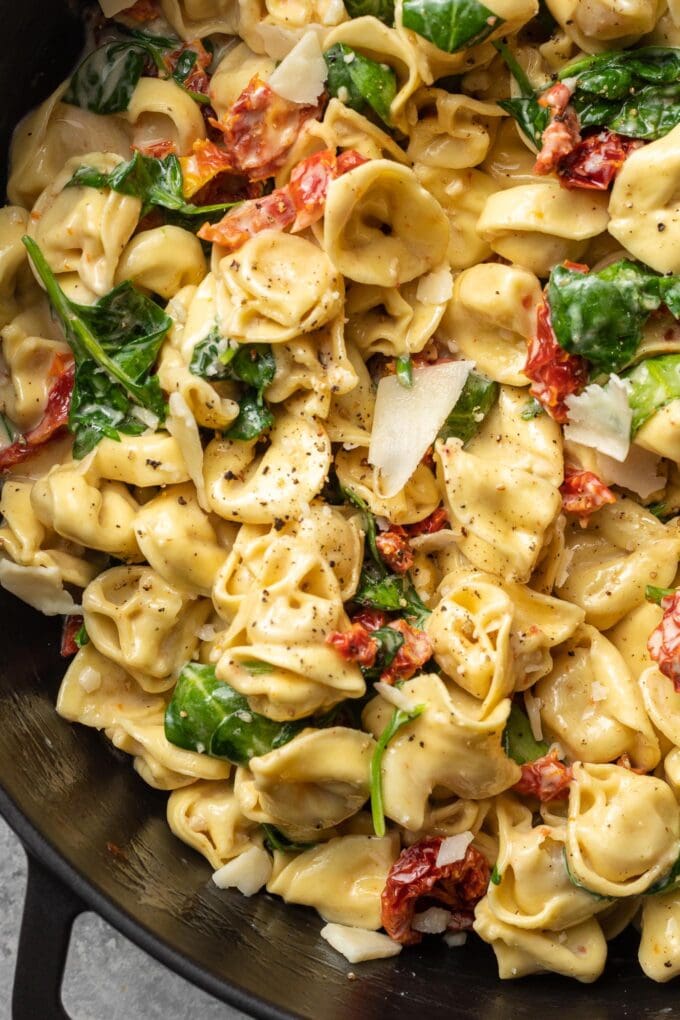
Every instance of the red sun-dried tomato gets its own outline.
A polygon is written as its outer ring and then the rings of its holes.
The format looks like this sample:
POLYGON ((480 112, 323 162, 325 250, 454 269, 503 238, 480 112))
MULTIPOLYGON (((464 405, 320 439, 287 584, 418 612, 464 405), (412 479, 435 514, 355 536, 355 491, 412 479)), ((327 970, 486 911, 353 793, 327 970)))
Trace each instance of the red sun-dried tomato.
POLYGON ((659 669, 673 684, 675 690, 680 694, 680 590, 662 598, 660 604, 663 611, 662 620, 650 636, 647 645, 650 656, 657 664, 659 669))
POLYGON ((158 0, 137 0, 131 7, 120 12, 126 17, 140 23, 148 22, 159 18, 162 14, 158 0))
POLYGON ((44 414, 39 423, 31 430, 0 451, 0 470, 5 470, 30 458, 38 448, 48 442, 54 434, 67 424, 69 411, 75 376, 75 367, 72 359, 60 354, 55 356, 50 374, 56 377, 56 381, 49 392, 44 414))
POLYGON ((75 640, 75 636, 83 625, 83 617, 78 615, 71 615, 66 617, 63 624, 60 648, 60 655, 63 657, 70 657, 76 654, 79 649, 75 640))
POLYGON ((570 154, 581 139, 579 121, 576 113, 570 105, 571 93, 568 87, 562 83, 555 83, 539 100, 539 105, 550 109, 550 121, 542 135, 542 147, 537 157, 534 167, 534 173, 541 175, 548 174, 558 167, 561 160, 570 154))
POLYGON ((627 138, 605 129, 583 139, 565 156, 559 162, 557 170, 561 185, 569 189, 607 190, 616 176, 630 152, 643 145, 643 141, 627 138))
POLYGON ((615 764, 639 775, 646 775, 649 771, 640 767, 633 766, 628 752, 625 752, 617 759, 615 764))
POLYGON ((572 767, 559 760, 557 753, 554 749, 547 754, 532 762, 526 763, 521 766, 522 775, 513 788, 517 793, 538 798, 541 802, 545 803, 560 799, 568 796, 570 784, 573 778, 572 767))
POLYGON ((615 503, 617 497, 601 480, 595 473, 589 471, 576 469, 568 465, 565 468, 565 478, 559 490, 562 496, 562 505, 565 512, 576 514, 584 525, 588 517, 605 505, 615 503))
POLYGON ((176 145, 172 140, 164 139, 159 139, 130 146, 132 149, 139 151, 142 155, 159 159, 164 159, 167 155, 176 153, 176 145))
POLYGON ((183 181, 183 193, 186 198, 191 198, 217 175, 232 170, 230 158, 226 150, 222 147, 207 139, 197 139, 193 144, 192 152, 187 156, 180 157, 180 163, 183 181))
POLYGON ((449 521, 447 512, 444 507, 440 507, 423 520, 410 525, 406 525, 405 529, 410 538, 432 534, 448 527, 449 521))
POLYGON ((376 537, 376 545, 381 556, 387 566, 395 573, 404 574, 413 566, 414 554, 409 543, 408 536, 402 527, 392 525, 388 530, 379 533, 376 537))
POLYGON ((538 309, 536 335, 529 344, 524 373, 532 382, 531 393, 557 422, 563 423, 567 421, 567 407, 564 400, 571 394, 578 393, 587 384, 588 372, 587 362, 582 357, 569 354, 558 343, 553 332, 548 304, 544 302, 538 309))
POLYGON ((335 649, 346 661, 355 662, 364 667, 373 667, 380 647, 378 642, 362 624, 354 622, 347 631, 342 632, 336 631, 329 634, 326 638, 326 643, 335 649))
POLYGON ((403 850, 389 872, 381 897, 381 922, 388 936, 405 945, 418 944, 424 936, 412 928, 414 914, 437 902, 452 910, 453 917, 448 930, 465 930, 471 928, 476 904, 486 894, 490 876, 490 869, 485 857, 472 845, 468 846, 464 859, 437 867, 437 857, 444 837, 432 836, 423 839, 403 850))
POLYGON ((183 87, 189 91, 206 96, 209 90, 210 80, 207 70, 211 63, 213 57, 205 48, 198 38, 184 44, 164 57, 163 59, 168 75, 172 76, 180 60, 185 53, 193 51, 196 55, 196 59, 191 70, 182 83, 183 87))
POLYGON ((276 190, 269 195, 246 201, 232 210, 219 222, 215 224, 205 223, 198 232, 198 237, 204 240, 216 243, 230 250, 235 250, 245 243, 249 238, 264 230, 271 229, 283 230, 295 222, 296 212, 286 188, 276 190))
POLYGON ((296 220, 292 228, 292 232, 299 232, 320 219, 323 213, 329 185, 337 175, 337 158, 332 150, 327 149, 314 154, 299 163, 292 171, 288 187, 290 195, 297 212, 296 220))
POLYGON ((433 648, 430 638, 424 631, 413 627, 401 618, 392 622, 388 626, 401 634, 404 640, 392 661, 381 674, 380 680, 392 685, 398 681, 410 679, 432 656, 433 648))
POLYGON ((251 180, 260 180, 272 176, 283 164, 304 123, 319 116, 322 109, 322 102, 311 105, 295 103, 280 96, 256 74, 233 104, 222 120, 213 122, 213 126, 221 131, 234 170, 247 174, 251 180))
POLYGON ((362 608, 352 616, 352 622, 361 624, 367 631, 371 632, 386 626, 389 621, 388 614, 381 610, 369 608, 362 608))

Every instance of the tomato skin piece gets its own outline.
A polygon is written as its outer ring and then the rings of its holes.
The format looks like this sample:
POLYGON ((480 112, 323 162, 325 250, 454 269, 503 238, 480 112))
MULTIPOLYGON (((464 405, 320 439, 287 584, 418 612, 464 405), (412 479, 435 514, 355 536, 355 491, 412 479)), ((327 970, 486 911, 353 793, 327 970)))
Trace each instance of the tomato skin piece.
POLYGON ((218 174, 232 170, 231 162, 228 154, 224 148, 207 139, 198 139, 194 142, 191 154, 187 156, 182 156, 179 160, 182 172, 184 197, 188 199, 192 197, 218 174))
POLYGON ((137 22, 142 23, 152 21, 160 17, 162 13, 159 5, 158 0, 138 0, 130 7, 120 13, 137 22))
POLYGON ((196 60, 192 69, 181 85, 188 91, 203 95, 208 95, 210 80, 207 70, 211 63, 212 57, 198 38, 184 44, 164 57, 164 62, 169 76, 172 76, 180 59, 186 52, 191 51, 196 52, 196 60))
POLYGON ((581 470, 565 465, 565 480, 560 487, 563 508, 565 512, 578 515, 583 525, 589 516, 607 504, 612 504, 616 502, 616 496, 602 481, 595 473, 589 471, 581 470))
POLYGON ((568 411, 565 400, 568 395, 580 392, 587 383, 588 375, 587 362, 582 357, 570 354, 561 348, 556 339, 552 329, 548 304, 544 302, 538 309, 536 334, 529 344, 524 373, 532 382, 530 392, 538 400, 553 419, 560 423, 565 423, 568 418, 568 411))
POLYGON ((406 525, 405 529, 410 538, 426 535, 433 534, 449 526, 449 521, 447 512, 444 507, 440 507, 431 513, 428 517, 421 521, 410 525, 406 525))
POLYGON ((60 655, 65 658, 73 656, 78 652, 79 648, 75 640, 76 635, 83 625, 83 617, 78 615, 71 615, 66 617, 63 624, 60 648, 60 655))
POLYGON ((380 629, 388 624, 389 618, 386 612, 377 609, 363 608, 352 616, 352 622, 361 624, 368 632, 380 629))
POLYGON ((389 872, 381 897, 381 919, 383 927, 390 937, 404 945, 413 945, 422 941, 423 934, 412 929, 412 922, 419 905, 419 900, 424 900, 423 907, 436 902, 451 909, 453 914, 448 930, 468 930, 472 925, 474 908, 487 891, 490 875, 489 864, 481 852, 470 844, 463 859, 438 867, 436 861, 443 840, 442 836, 429 836, 403 850, 389 872))
POLYGON ((547 803, 567 797, 569 793, 569 785, 573 778, 572 767, 559 760, 556 750, 552 750, 548 753, 532 762, 521 765, 522 775, 512 789, 522 795, 536 797, 541 803, 547 803))
POLYGON ((288 190, 297 213, 292 229, 294 233, 305 229, 322 217, 329 185, 337 175, 337 158, 332 150, 323 150, 298 163, 291 174, 288 190))
POLYGON ((286 188, 276 190, 267 196, 246 201, 228 213, 219 223, 213 224, 205 223, 198 232, 198 238, 216 243, 230 251, 239 248, 251 237, 264 230, 271 229, 282 230, 294 224, 296 213, 286 188))
POLYGON ((582 189, 607 191, 630 153, 645 144, 639 140, 627 138, 605 129, 582 139, 559 163, 557 171, 560 182, 566 189, 582 189))
POLYGON ((73 360, 69 357, 60 354, 55 356, 50 374, 57 377, 55 382, 49 392, 45 411, 39 423, 31 430, 0 451, 0 472, 5 470, 28 459, 57 432, 67 424, 75 377, 75 366, 73 360))
POLYGON ((144 156, 162 159, 168 155, 176 153, 176 147, 174 142, 170 140, 158 140, 131 146, 132 149, 138 151, 144 156))
POLYGON ((661 621, 649 637, 647 648, 652 659, 656 662, 661 673, 672 681, 675 691, 680 693, 680 590, 666 596, 659 602, 664 614, 661 621))
POLYGON ((379 650, 379 644, 371 635, 369 631, 360 623, 354 622, 347 631, 341 632, 337 631, 333 632, 326 637, 326 643, 335 649, 346 661, 355 662, 362 666, 371 668, 374 664, 379 650))
POLYGON ((555 83, 538 101, 540 106, 546 107, 550 110, 551 120, 542 135, 542 147, 534 164, 534 173, 538 175, 547 175, 557 168, 563 158, 569 155, 581 140, 578 117, 570 105, 571 93, 568 87, 562 83, 555 83))
POLYGON ((402 528, 393 526, 376 536, 376 545, 381 556, 387 566, 395 573, 403 575, 414 565, 414 553, 410 546, 408 537, 402 528))
POLYGON ((399 681, 410 679, 432 656, 433 648, 430 638, 424 631, 413 627, 401 618, 391 622, 388 626, 401 634, 404 640, 392 661, 381 674, 380 681, 392 685, 399 681))

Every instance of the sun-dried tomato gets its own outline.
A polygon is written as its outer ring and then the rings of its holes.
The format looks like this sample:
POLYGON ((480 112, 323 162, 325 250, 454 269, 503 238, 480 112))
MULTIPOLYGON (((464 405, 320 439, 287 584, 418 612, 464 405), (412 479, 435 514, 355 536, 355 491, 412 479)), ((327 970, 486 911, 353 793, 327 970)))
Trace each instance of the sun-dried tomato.
POLYGON ((539 105, 550 109, 550 121, 542 135, 542 147, 534 164, 534 173, 541 175, 549 174, 558 167, 560 161, 570 154, 581 140, 579 121, 576 113, 570 105, 571 93, 568 87, 562 83, 556 83, 539 100, 539 105))
POLYGON ((532 382, 531 393, 557 422, 563 423, 567 421, 567 407, 564 400, 571 394, 578 393, 587 384, 588 372, 587 362, 579 356, 569 354, 558 343, 553 333, 548 305, 544 302, 538 309, 536 336, 530 341, 524 373, 532 382))
POLYGON ((380 629, 388 624, 389 620, 388 614, 381 610, 369 608, 362 608, 352 616, 352 622, 361 624, 368 632, 380 629))
POLYGON ((393 660, 381 674, 380 680, 392 685, 398 681, 410 679, 432 656, 433 648, 430 638, 424 631, 413 627, 401 618, 392 622, 388 626, 401 634, 404 639, 393 660))
POLYGON ((60 655, 63 657, 70 657, 76 654, 79 649, 75 639, 76 635, 83 624, 83 617, 78 615, 71 615, 66 617, 63 624, 60 648, 60 655))
POLYGON ((559 162, 557 170, 561 185, 569 189, 607 190, 630 153, 644 144, 641 140, 627 138, 605 129, 583 139, 565 156, 559 162))
POLYGON ((251 180, 260 180, 274 175, 283 164, 304 123, 319 116, 323 104, 306 105, 292 102, 280 96, 256 74, 242 92, 226 114, 224 120, 215 121, 213 125, 223 133, 225 144, 234 170, 247 174, 251 180))
POLYGON ((176 145, 172 140, 161 139, 130 146, 132 149, 139 151, 142 155, 159 159, 164 159, 167 155, 176 153, 176 145))
POLYGON ((660 671, 673 682, 674 689, 680 694, 680 590, 662 598, 660 605, 664 614, 660 623, 650 636, 647 645, 650 656, 657 664, 660 671))
POLYGON ((173 75, 181 58, 188 52, 196 53, 196 58, 190 72, 182 82, 182 86, 189 91, 206 96, 209 90, 210 80, 207 70, 212 61, 212 56, 205 48, 198 38, 184 44, 164 57, 164 63, 169 76, 173 75))
POLYGON ((216 243, 230 250, 235 250, 246 242, 249 238, 266 229, 275 229, 282 230, 292 225, 295 220, 296 212, 287 190, 283 188, 276 190, 267 196, 247 201, 230 211, 219 223, 213 224, 205 223, 198 233, 198 238, 216 243))
POLYGON ((448 527, 449 521, 447 512, 444 507, 440 507, 423 520, 410 525, 406 525, 405 529, 410 538, 432 534, 448 527))
POLYGON ((521 765, 521 776, 513 788, 517 793, 538 798, 541 802, 545 803, 560 799, 568 796, 569 786, 573 778, 572 767, 559 760, 557 753, 554 749, 547 754, 531 762, 521 765))
POLYGON ((152 21, 160 17, 162 13, 159 5, 158 0, 137 0, 131 7, 120 12, 126 17, 140 23, 152 21))
POLYGON ((648 770, 638 767, 633 766, 628 752, 624 752, 616 761, 616 765, 626 769, 639 775, 647 775, 648 770))
POLYGON ((424 936, 412 928, 412 921, 415 913, 439 902, 452 910, 453 916, 448 930, 465 930, 471 927, 475 906, 487 891, 490 875, 490 868, 483 854, 472 845, 468 846, 464 859, 441 866, 436 864, 443 837, 431 835, 403 850, 389 872, 381 897, 381 922, 388 936, 405 945, 418 944, 424 936))
POLYGON ((602 481, 596 474, 590 471, 576 469, 566 464, 564 481, 560 487, 563 508, 565 512, 578 515, 582 523, 592 514, 605 505, 615 503, 617 497, 602 481))
POLYGON ((375 662, 380 646, 367 629, 360 623, 354 622, 347 631, 342 632, 336 631, 329 634, 326 638, 326 643, 333 647, 346 661, 355 662, 364 667, 372 667, 375 662))
POLYGON ((376 545, 381 556, 387 566, 395 573, 404 574, 413 566, 414 554, 409 542, 407 535, 403 528, 393 525, 387 530, 378 534, 376 538, 376 545))
POLYGON ((179 157, 183 181, 183 193, 186 198, 191 198, 217 175, 232 170, 230 157, 224 148, 207 139, 199 139, 194 141, 191 155, 179 157))
POLYGON ((67 424, 69 411, 75 376, 75 367, 72 359, 60 354, 55 356, 49 375, 56 376, 56 381, 49 392, 43 417, 34 428, 0 451, 0 470, 5 470, 30 458, 38 448, 48 442, 57 431, 67 424))

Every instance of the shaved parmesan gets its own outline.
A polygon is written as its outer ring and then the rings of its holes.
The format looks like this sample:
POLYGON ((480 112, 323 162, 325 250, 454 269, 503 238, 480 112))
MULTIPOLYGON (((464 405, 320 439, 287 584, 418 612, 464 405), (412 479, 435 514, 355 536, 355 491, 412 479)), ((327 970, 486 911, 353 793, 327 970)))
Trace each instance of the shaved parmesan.
POLYGON ((419 278, 416 294, 417 301, 427 304, 442 304, 447 302, 451 299, 453 292, 453 279, 449 266, 444 266, 419 278))
POLYGON ((447 416, 457 402, 474 363, 467 361, 453 361, 416 369, 413 373, 413 387, 403 387, 395 375, 383 377, 378 385, 368 459, 378 470, 381 495, 389 499, 402 490, 416 469, 427 449, 433 443, 447 416))
POLYGON ((322 16, 324 25, 333 26, 344 20, 347 16, 343 0, 328 0, 324 13, 322 16))
POLYGON ((446 931, 448 925, 451 918, 451 912, 442 908, 432 907, 423 912, 415 914, 412 920, 412 927, 415 931, 427 934, 440 934, 446 931))
POLYGON ((417 706, 417 703, 408 698, 403 691, 389 684, 382 681, 377 681, 374 685, 375 690, 382 696, 384 700, 391 704, 395 707, 409 713, 413 712, 417 706))
POLYGON ((593 701, 597 702, 606 701, 608 694, 607 687, 599 681, 594 681, 591 685, 591 697, 593 701))
POLYGON ((78 681, 81 687, 88 693, 93 693, 100 688, 102 681, 101 673, 89 665, 78 675, 78 681))
POLYGON ((626 488, 637 494, 644 499, 665 486, 666 478, 660 471, 661 459, 658 455, 632 443, 626 458, 621 462, 602 453, 598 454, 599 475, 606 484, 615 484, 626 488))
POLYGON ((612 374, 605 386, 594 384, 587 386, 581 394, 568 396, 565 401, 568 408, 568 423, 564 428, 565 438, 595 449, 620 462, 625 460, 629 452, 632 414, 628 399, 629 383, 612 374))
POLYGON ((351 963, 363 962, 369 960, 386 958, 398 955, 402 948, 401 944, 380 933, 334 923, 329 923, 320 932, 322 937, 351 963))
POLYGON ((324 90, 327 74, 327 68, 322 52, 318 35, 313 31, 308 31, 272 73, 268 81, 269 86, 280 96, 294 103, 313 105, 324 90))
POLYGON ((443 939, 447 946, 451 948, 459 947, 465 944, 467 940, 467 932, 448 932, 444 934, 443 939))
POLYGON ((410 539, 410 544, 415 551, 422 552, 428 554, 441 551, 460 539, 462 535, 460 531, 449 528, 445 528, 437 532, 415 536, 410 539))
POLYGON ((135 0, 99 0, 100 6, 106 18, 110 18, 123 11, 128 9, 134 5, 135 0))
POLYGON ((216 871, 212 877, 215 884, 221 889, 236 888, 246 897, 252 896, 265 886, 271 876, 272 870, 272 862, 268 853, 262 848, 255 846, 251 847, 216 871))
POLYGON ((176 440, 181 450, 187 471, 196 488, 198 503, 205 512, 210 512, 205 487, 203 472, 203 452, 198 425, 186 402, 181 394, 176 391, 171 394, 169 400, 169 414, 166 421, 166 427, 168 431, 176 440))
POLYGON ((532 695, 531 691, 528 690, 524 692, 524 702, 533 738, 538 742, 543 741, 542 724, 540 714, 540 710, 542 703, 540 699, 532 695))
POLYGON ((71 594, 63 588, 61 573, 57 566, 23 566, 3 558, 0 562, 0 586, 29 605, 48 616, 73 614, 81 611, 81 607, 76 604, 71 594))
POLYGON ((446 865, 457 862, 464 859, 468 848, 474 837, 473 833, 469 831, 447 837, 443 840, 440 846, 436 861, 436 866, 440 868, 446 865))

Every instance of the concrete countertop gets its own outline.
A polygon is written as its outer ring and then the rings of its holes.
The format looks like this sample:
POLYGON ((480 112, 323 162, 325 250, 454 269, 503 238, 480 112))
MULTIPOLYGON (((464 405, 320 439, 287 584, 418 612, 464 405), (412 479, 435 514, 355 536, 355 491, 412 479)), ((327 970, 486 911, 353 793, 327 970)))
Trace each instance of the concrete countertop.
MULTIPOLYGON (((219 1002, 171 972, 125 938, 93 913, 86 913, 77 919, 72 936, 65 976, 63 998, 65 1007, 72 1020, 216 1020, 248 1020, 245 1015, 219 1002)), ((26 879, 26 864, 23 850, 8 826, 0 818, 0 1020, 11 1020, 10 1002, 15 957, 26 879)))

